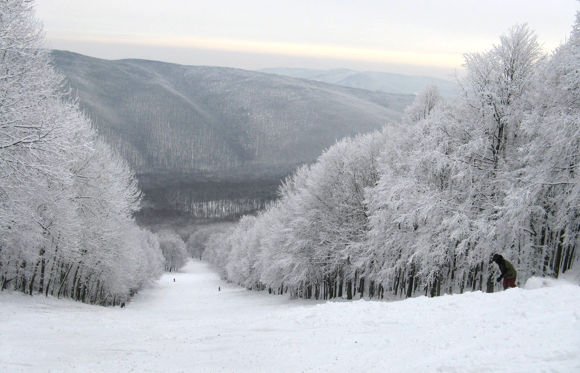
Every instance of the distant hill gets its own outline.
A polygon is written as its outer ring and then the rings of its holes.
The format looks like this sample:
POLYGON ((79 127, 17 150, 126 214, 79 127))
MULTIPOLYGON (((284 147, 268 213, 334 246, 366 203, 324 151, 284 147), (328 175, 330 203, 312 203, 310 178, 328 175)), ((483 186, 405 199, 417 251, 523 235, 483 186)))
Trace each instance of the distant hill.
POLYGON ((436 85, 443 96, 450 97, 456 96, 458 92, 458 87, 456 83, 452 81, 430 77, 367 71, 362 72, 346 69, 319 70, 313 69, 291 68, 270 68, 260 70, 267 73, 317 81, 348 87, 399 94, 416 94, 429 85, 436 85))
POLYGON ((399 118, 403 110, 412 100, 413 96, 388 94, 338 86, 270 74, 228 68, 187 66, 144 60, 103 60, 63 51, 53 51, 54 66, 67 77, 73 93, 79 97, 81 107, 91 118, 97 129, 134 167, 151 206, 156 209, 178 209, 201 216, 215 217, 259 208, 264 201, 272 198, 280 178, 290 173, 298 165, 315 160, 323 150, 342 137, 377 129, 399 118))

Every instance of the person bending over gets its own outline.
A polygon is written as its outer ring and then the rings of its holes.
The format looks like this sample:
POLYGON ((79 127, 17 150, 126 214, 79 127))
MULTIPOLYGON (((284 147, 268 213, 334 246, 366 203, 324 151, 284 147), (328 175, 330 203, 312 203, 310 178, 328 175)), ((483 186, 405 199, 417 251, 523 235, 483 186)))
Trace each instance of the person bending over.
POLYGON ((501 275, 497 278, 497 282, 500 282, 503 278, 503 286, 504 290, 508 288, 515 288, 516 284, 517 272, 512 264, 501 255, 499 254, 493 254, 492 261, 496 263, 500 269, 501 275))

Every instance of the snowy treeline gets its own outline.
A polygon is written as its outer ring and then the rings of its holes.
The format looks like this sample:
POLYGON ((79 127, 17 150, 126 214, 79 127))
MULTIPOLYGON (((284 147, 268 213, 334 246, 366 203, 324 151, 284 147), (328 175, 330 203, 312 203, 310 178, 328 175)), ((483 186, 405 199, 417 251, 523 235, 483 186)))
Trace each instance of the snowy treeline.
POLYGON ((186 262, 189 256, 186 247, 186 245, 182 238, 175 232, 171 230, 163 230, 157 233, 161 250, 164 258, 165 258, 165 270, 170 272, 179 270, 186 262))
POLYGON ((455 102, 445 103, 434 88, 427 88, 409 108, 398 133, 392 128, 376 133, 343 140, 326 151, 315 164, 298 169, 281 187, 279 201, 256 217, 247 216, 228 232, 209 237, 204 253, 205 258, 218 266, 226 278, 247 287, 291 293, 298 297, 318 298, 428 294, 433 295, 476 289, 493 291, 495 266, 489 264, 491 253, 501 253, 515 264, 521 283, 533 275, 558 276, 579 261, 575 251, 578 246, 580 226, 579 170, 580 126, 579 76, 580 56, 580 15, 569 40, 549 57, 542 57, 535 34, 525 26, 515 26, 500 38, 500 42, 487 52, 466 55, 467 76, 462 80, 463 95, 455 102))
POLYGON ((112 152, 109 146, 98 139, 88 120, 63 92, 62 77, 51 68, 47 51, 42 50, 42 29, 34 17, 31 0, 9 0, 0 2, 0 290, 11 289, 31 294, 37 293, 67 297, 86 302, 102 304, 115 304, 125 300, 150 280, 160 275, 163 261, 157 236, 138 227, 132 217, 139 205, 140 193, 133 174, 124 161, 112 152))
POLYGON ((224 223, 214 223, 206 225, 207 226, 199 225, 197 226, 195 231, 190 234, 187 240, 186 245, 187 250, 189 255, 193 258, 203 259, 203 254, 206 248, 207 243, 210 238, 219 233, 223 233, 236 223, 230 222, 226 222, 224 223))
MULTIPOLYGON (((233 217, 237 217, 257 211, 265 208, 269 201, 265 198, 261 199, 241 198, 239 199, 226 199, 203 201, 197 201, 193 200, 185 201, 177 201, 171 204, 181 211, 185 211, 195 218, 215 219, 233 217)), ((179 193, 171 193, 175 194, 179 193)))

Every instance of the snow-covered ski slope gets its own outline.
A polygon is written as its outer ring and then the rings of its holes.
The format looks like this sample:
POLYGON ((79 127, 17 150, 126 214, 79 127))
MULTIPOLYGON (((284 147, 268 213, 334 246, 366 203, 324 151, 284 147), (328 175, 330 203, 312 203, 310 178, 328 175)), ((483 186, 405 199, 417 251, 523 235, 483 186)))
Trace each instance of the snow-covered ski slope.
POLYGON ((395 302, 358 301, 348 302, 325 302, 293 301, 283 297, 252 292, 222 283, 207 265, 199 262, 190 262, 181 273, 164 275, 155 287, 139 295, 125 308, 106 308, 67 301, 14 294, 0 294, 0 372, 415 372, 580 372, 580 286, 567 285, 530 290, 515 289, 493 294, 473 293, 428 299, 424 297, 395 302))

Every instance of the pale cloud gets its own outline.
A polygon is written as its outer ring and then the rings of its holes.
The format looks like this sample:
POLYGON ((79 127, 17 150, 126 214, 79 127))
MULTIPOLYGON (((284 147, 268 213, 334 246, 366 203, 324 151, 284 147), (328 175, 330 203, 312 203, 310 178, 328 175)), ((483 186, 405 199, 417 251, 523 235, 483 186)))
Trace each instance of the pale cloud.
POLYGON ((164 1, 140 0, 115 1, 111 0, 43 0, 38 2, 38 15, 44 23, 49 45, 58 48, 76 45, 79 52, 106 58, 144 57, 168 61, 168 56, 182 56, 169 62, 197 64, 199 55, 216 57, 209 64, 254 68, 263 67, 266 61, 276 61, 277 66, 289 66, 301 60, 305 67, 324 67, 323 61, 327 61, 327 67, 353 67, 374 66, 383 70, 407 65, 448 74, 461 67, 464 53, 487 49, 513 24, 526 22, 537 32, 547 52, 564 41, 571 28, 578 5, 577 0, 443 0, 435 1, 423 0, 403 1, 383 0, 339 1, 321 0, 317 1, 295 0, 291 1, 237 0, 168 0, 164 1), (129 55, 129 51, 139 50, 140 56, 129 55), (120 45, 135 47, 121 50, 120 45), (187 57, 185 50, 190 50, 191 58, 187 57), (167 53, 172 47, 176 53, 167 53))
POLYGON ((185 37, 175 37, 171 38, 163 37, 139 37, 131 36, 103 37, 94 36, 81 38, 59 38, 63 40, 91 43, 146 46, 157 47, 167 47, 200 49, 257 54, 275 54, 285 56, 320 58, 349 61, 366 61, 376 63, 387 63, 452 68, 460 65, 463 59, 461 55, 429 52, 423 53, 407 51, 393 51, 379 49, 348 47, 333 45, 265 42, 245 40, 185 37))

